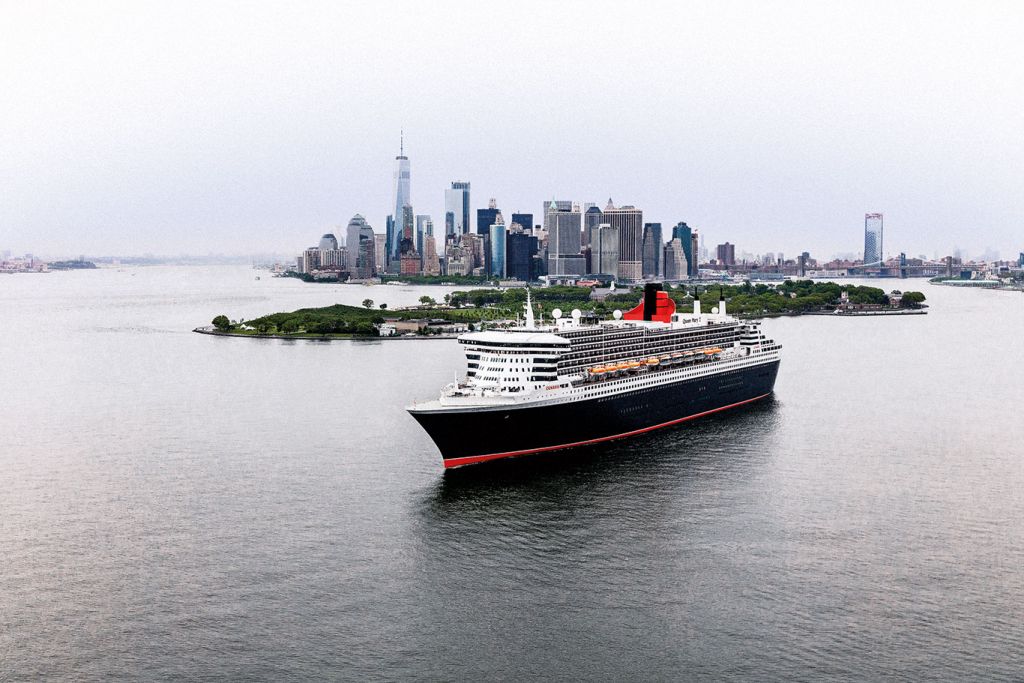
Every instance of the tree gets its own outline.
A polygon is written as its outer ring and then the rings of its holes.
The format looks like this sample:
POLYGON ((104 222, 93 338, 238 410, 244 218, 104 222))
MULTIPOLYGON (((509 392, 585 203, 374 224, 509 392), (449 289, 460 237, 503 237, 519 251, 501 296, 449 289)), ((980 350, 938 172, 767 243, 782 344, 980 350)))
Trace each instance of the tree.
POLYGON ((230 322, 228 318, 224 315, 217 315, 212 321, 213 326, 218 330, 223 331, 227 331, 230 327, 230 322))
POLYGON ((925 297, 924 293, 913 291, 903 293, 901 300, 901 307, 908 308, 917 308, 925 301, 925 297))
POLYGON ((263 335, 268 333, 269 329, 269 323, 263 320, 260 320, 255 323, 255 330, 258 335, 263 335))
POLYGON ((432 307, 436 304, 436 300, 429 296, 424 295, 419 298, 420 305, 432 307))
POLYGON ((297 330, 298 326, 297 322, 293 319, 287 319, 282 322, 279 328, 282 333, 289 334, 294 332, 297 330))
POLYGON ((386 310, 387 308, 387 304, 385 303, 381 303, 378 307, 382 310, 386 310))
POLYGON ((356 334, 365 335, 376 335, 378 332, 376 327, 368 321, 358 321, 355 325, 352 331, 356 334))
POLYGON ((368 309, 369 309, 373 308, 374 304, 373 300, 368 298, 362 301, 362 306, 368 309))

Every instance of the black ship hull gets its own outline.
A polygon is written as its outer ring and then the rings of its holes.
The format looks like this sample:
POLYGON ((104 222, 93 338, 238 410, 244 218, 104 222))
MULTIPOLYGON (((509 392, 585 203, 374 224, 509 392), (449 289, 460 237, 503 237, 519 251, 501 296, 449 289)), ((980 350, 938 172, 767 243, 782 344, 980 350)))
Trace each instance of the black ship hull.
POLYGON ((759 366, 743 368, 660 386, 644 387, 630 392, 558 404, 509 408, 420 410, 411 409, 410 413, 428 433, 440 450, 447 468, 463 466, 497 459, 585 446, 636 435, 753 402, 771 395, 778 371, 779 360, 759 366))

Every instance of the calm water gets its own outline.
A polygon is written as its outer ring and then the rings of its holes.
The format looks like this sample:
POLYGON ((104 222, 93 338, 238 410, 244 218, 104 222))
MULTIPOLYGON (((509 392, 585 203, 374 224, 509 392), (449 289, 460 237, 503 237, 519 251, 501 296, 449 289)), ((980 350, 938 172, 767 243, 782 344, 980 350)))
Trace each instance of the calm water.
POLYGON ((463 364, 455 342, 288 342, 212 338, 188 332, 221 312, 235 317, 370 298, 397 306, 441 289, 316 285, 256 276, 249 268, 151 268, 0 277, 0 680, 190 679, 747 679, 1022 680, 1024 672, 1024 297, 1017 293, 965 291, 917 283, 934 307, 925 317, 846 319, 814 317, 768 321, 764 327, 786 347, 773 402, 592 451, 544 456, 443 474, 439 454, 402 408, 416 399, 433 397, 463 364))

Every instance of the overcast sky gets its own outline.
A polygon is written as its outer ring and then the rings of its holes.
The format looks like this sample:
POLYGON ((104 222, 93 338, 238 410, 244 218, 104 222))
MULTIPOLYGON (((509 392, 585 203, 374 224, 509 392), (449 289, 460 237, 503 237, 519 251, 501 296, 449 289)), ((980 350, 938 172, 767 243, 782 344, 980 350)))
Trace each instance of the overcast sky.
POLYGON ((635 205, 667 227, 682 219, 705 234, 708 247, 729 239, 739 251, 831 254, 861 251, 864 212, 885 212, 886 254, 946 254, 958 245, 971 256, 990 246, 1008 258, 1024 248, 1024 3, 712 2, 685 4, 539 2, 383 3, 72 2, 61 4, 0 1, 0 248, 54 255, 297 252, 359 212, 383 232, 401 128, 411 162, 413 207, 442 224, 444 189, 451 180, 470 180, 474 210, 495 196, 502 211, 539 211, 547 198, 635 205))

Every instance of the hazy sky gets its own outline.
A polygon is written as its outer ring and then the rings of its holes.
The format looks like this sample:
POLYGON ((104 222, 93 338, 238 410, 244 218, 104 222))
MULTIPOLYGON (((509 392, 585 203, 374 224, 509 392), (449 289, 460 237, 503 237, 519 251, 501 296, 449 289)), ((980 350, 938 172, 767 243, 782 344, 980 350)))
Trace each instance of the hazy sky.
POLYGON ((864 212, 885 212, 885 252, 935 255, 960 247, 973 255, 990 246, 1009 258, 1024 247, 1024 3, 704 2, 694 4, 625 2, 380 3, 74 2, 0 2, 0 248, 54 255, 297 252, 359 212, 383 232, 400 129, 404 127, 415 211, 442 221, 444 189, 451 180, 471 180, 474 209, 495 197, 506 216, 515 209, 539 214, 542 200, 554 198, 637 205, 647 221, 687 222, 705 234, 708 247, 729 239, 740 251, 831 254, 861 251, 864 212))

